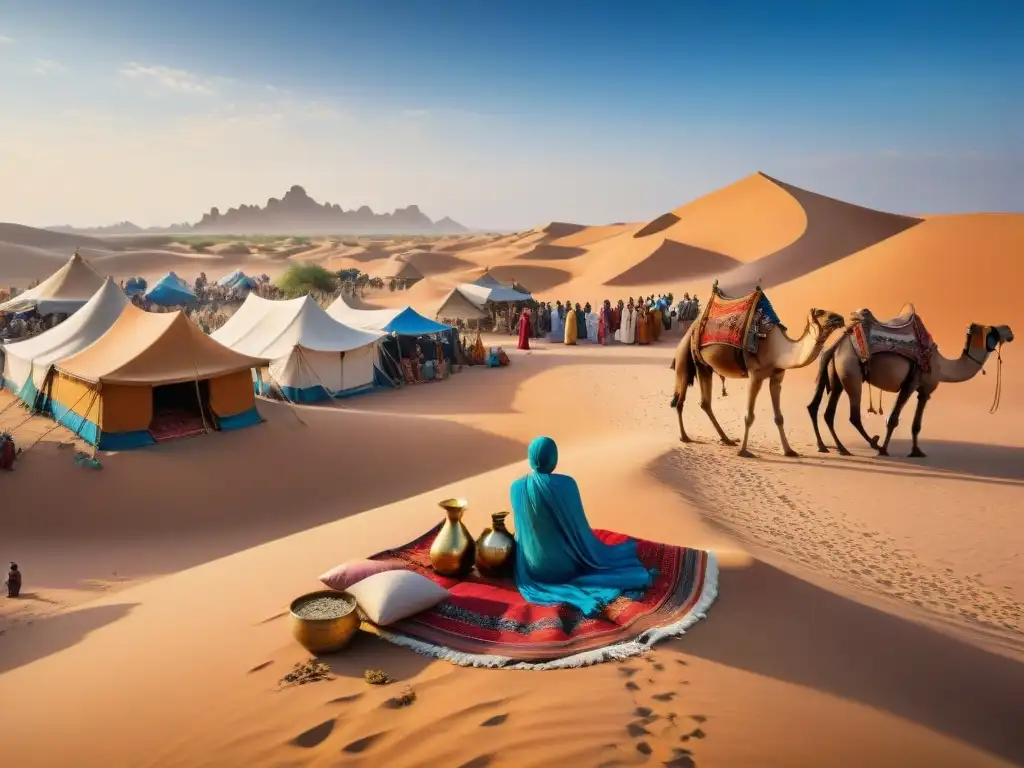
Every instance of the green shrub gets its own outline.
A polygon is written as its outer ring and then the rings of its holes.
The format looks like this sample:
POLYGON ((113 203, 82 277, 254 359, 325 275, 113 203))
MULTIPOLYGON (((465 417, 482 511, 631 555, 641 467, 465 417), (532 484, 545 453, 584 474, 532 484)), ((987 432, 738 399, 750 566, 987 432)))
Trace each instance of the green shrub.
POLYGON ((336 275, 320 265, 314 264, 292 265, 276 282, 278 286, 288 298, 295 298, 313 292, 331 293, 337 288, 338 279, 336 275))

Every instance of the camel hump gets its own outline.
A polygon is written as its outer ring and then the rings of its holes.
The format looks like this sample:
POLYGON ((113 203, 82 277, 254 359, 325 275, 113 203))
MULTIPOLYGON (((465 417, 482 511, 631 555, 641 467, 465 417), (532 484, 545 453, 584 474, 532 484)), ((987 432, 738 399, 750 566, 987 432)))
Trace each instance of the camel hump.
POLYGON ((893 318, 888 320, 879 320, 868 308, 864 308, 851 312, 850 316, 850 320, 854 322, 865 323, 891 327, 902 327, 907 325, 913 321, 917 316, 916 310, 913 304, 909 302, 902 307, 900 314, 893 318))

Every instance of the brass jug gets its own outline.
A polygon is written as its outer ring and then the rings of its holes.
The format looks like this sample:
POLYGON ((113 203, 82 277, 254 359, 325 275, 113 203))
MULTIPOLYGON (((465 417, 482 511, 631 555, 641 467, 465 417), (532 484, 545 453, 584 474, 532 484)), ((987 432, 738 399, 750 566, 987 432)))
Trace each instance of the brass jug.
POLYGON ((509 578, 513 572, 516 544, 515 540, 505 525, 505 520, 509 513, 504 511, 492 514, 492 527, 484 530, 476 544, 476 567, 482 575, 492 578, 509 578))
POLYGON ((468 502, 464 499, 453 498, 438 503, 446 513, 447 517, 430 548, 430 559, 435 572, 440 575, 452 578, 463 578, 472 570, 475 559, 475 543, 467 527, 462 521, 463 514, 468 507, 468 502))

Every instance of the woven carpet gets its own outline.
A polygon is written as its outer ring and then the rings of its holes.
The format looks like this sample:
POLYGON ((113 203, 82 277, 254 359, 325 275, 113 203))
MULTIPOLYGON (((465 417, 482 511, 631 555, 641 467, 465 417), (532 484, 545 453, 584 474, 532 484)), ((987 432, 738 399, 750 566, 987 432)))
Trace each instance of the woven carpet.
MULTIPOLYGON (((653 585, 644 592, 627 594, 608 605, 599 616, 587 617, 570 605, 538 606, 525 602, 511 579, 487 579, 474 572, 464 580, 449 579, 432 572, 428 551, 441 525, 407 545, 373 555, 373 559, 403 561, 410 570, 429 577, 449 590, 452 597, 438 606, 386 628, 367 627, 381 637, 424 654, 466 666, 548 669, 583 666, 640 655, 661 638, 678 635, 704 616, 717 594, 717 566, 713 553, 637 539, 638 555, 647 568, 658 571, 653 585)), ((599 539, 612 545, 630 539, 625 535, 603 530, 594 530, 599 539)))

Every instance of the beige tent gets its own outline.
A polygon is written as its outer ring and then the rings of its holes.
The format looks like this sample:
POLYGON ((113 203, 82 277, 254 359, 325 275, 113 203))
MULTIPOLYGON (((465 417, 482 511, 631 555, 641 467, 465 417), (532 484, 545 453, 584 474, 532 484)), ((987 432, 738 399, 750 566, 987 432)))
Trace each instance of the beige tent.
POLYGON ((63 267, 37 286, 24 292, 0 305, 0 312, 18 313, 34 309, 41 315, 46 315, 58 313, 70 315, 86 304, 103 286, 105 278, 93 269, 76 251, 63 267))
POLYGON ((202 428, 191 432, 238 428, 260 422, 255 406, 251 369, 267 366, 268 360, 237 353, 208 337, 181 312, 156 314, 128 305, 107 332, 91 345, 72 356, 58 362, 43 389, 53 417, 93 444, 108 449, 136 447, 160 440, 164 436, 182 436, 189 431, 182 425, 199 424, 202 428))
POLYGON ((483 305, 478 305, 464 294, 457 286, 445 299, 436 313, 434 317, 450 320, 476 320, 487 319, 490 315, 483 305))

